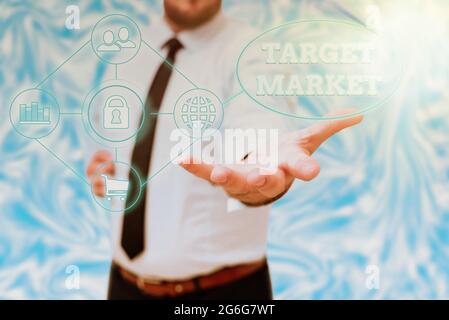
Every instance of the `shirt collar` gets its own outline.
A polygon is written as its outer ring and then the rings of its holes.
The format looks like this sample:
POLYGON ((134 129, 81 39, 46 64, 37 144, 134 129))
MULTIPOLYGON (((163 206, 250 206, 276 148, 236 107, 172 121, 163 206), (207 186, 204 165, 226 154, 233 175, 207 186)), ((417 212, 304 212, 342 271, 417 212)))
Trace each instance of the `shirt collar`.
POLYGON ((154 44, 156 48, 161 49, 164 44, 170 39, 176 36, 185 49, 189 51, 194 51, 202 48, 206 44, 223 28, 225 21, 224 15, 219 11, 211 20, 200 26, 194 29, 182 31, 176 34, 172 31, 164 19, 159 19, 154 28, 153 32, 157 33, 158 37, 157 41, 154 44))
POLYGON ((223 15, 220 10, 211 20, 200 26, 196 28, 191 30, 187 30, 180 32, 177 36, 186 49, 187 50, 194 51, 200 49, 206 44, 216 35, 221 31, 224 25, 225 20, 223 15))

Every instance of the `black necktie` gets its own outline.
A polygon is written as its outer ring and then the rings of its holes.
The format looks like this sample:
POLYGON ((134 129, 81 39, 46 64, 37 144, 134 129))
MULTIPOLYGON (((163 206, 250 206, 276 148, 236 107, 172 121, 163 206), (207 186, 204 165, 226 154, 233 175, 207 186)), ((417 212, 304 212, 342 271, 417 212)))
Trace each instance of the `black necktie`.
MULTIPOLYGON (((138 171, 143 179, 148 178, 151 156, 157 119, 157 115, 150 115, 150 113, 158 112, 172 72, 172 68, 167 63, 163 62, 158 69, 149 90, 145 105, 145 111, 149 123, 143 127, 136 140, 132 156, 132 167, 138 171)), ((141 200, 124 215, 121 242, 122 247, 131 260, 144 250, 145 207, 146 197, 146 193, 142 189, 141 200)), ((177 53, 183 46, 176 38, 172 38, 163 46, 168 48, 168 52, 166 60, 172 64, 175 64, 175 58, 177 53)), ((133 174, 129 173, 130 187, 128 193, 126 207, 138 196, 135 193, 140 189, 135 187, 138 182, 133 174)))

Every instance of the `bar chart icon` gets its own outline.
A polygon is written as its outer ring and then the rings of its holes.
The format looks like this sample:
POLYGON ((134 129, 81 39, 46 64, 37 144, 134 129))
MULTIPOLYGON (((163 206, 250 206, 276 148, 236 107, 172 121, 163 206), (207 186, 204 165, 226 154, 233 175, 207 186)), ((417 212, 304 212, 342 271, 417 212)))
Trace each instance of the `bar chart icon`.
POLYGON ((20 104, 19 122, 20 124, 39 125, 47 125, 51 124, 50 117, 50 107, 41 105, 37 102, 31 102, 31 105, 24 104, 20 104))

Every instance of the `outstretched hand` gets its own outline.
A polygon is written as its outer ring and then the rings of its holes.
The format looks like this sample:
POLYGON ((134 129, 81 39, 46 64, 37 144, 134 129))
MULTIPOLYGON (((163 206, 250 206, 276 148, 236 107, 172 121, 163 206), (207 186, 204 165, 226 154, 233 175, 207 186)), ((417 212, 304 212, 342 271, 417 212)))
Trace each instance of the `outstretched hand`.
MULTIPOLYGON (((278 199, 287 192, 295 179, 309 181, 313 179, 319 174, 320 168, 319 162, 311 156, 323 142, 341 130, 356 125, 362 121, 363 116, 357 116, 341 120, 328 120, 298 131, 292 132, 282 137, 279 146, 279 164, 275 170, 274 174, 266 175, 252 165, 244 163, 249 161, 243 161, 239 164, 231 165, 218 165, 195 161, 191 158, 185 159, 179 164, 187 171, 198 177, 220 186, 232 197, 248 205, 256 206, 266 204, 278 199)), ((249 157, 258 156, 250 153, 249 157)))

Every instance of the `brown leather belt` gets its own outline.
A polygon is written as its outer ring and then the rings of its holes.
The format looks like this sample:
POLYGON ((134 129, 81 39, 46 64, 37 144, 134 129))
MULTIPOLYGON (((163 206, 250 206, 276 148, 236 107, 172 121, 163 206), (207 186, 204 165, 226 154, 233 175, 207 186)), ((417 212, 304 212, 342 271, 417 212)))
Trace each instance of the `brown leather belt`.
POLYGON ((209 289, 235 281, 251 274, 255 272, 266 265, 266 259, 260 261, 224 268, 208 275, 200 276, 193 279, 180 281, 157 281, 140 277, 116 264, 114 265, 119 271, 123 279, 139 288, 143 293, 150 295, 160 297, 168 296, 169 297, 175 297, 205 289, 209 289))

